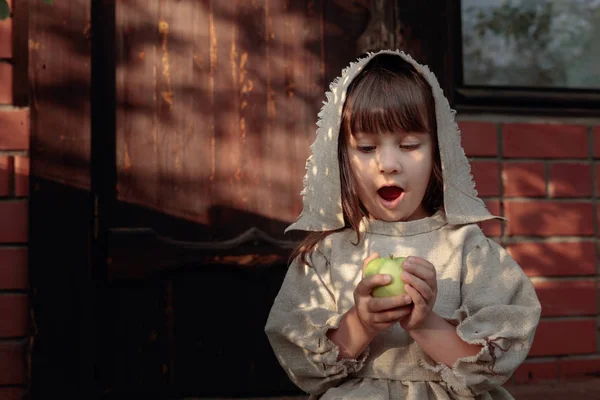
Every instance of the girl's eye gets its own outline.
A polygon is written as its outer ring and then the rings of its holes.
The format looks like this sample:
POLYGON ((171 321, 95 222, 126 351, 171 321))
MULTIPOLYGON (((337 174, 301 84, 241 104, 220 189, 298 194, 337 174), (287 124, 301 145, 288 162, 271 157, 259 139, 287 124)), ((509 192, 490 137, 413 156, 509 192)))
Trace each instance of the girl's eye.
POLYGON ((420 144, 411 144, 409 145, 400 145, 400 148, 409 151, 418 149, 420 146, 420 144))
POLYGON ((374 146, 358 146, 357 149, 362 152, 365 153, 369 153, 375 150, 377 148, 374 146))

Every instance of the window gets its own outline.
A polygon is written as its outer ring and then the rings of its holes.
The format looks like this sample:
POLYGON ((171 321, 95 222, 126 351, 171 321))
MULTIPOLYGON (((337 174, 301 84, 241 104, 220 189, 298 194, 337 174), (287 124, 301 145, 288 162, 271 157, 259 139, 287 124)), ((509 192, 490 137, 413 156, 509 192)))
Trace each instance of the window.
POLYGON ((462 0, 446 3, 450 16, 448 23, 450 35, 447 52, 454 66, 453 80, 449 95, 455 108, 474 111, 538 112, 542 113, 580 115, 600 115, 600 0, 462 0))

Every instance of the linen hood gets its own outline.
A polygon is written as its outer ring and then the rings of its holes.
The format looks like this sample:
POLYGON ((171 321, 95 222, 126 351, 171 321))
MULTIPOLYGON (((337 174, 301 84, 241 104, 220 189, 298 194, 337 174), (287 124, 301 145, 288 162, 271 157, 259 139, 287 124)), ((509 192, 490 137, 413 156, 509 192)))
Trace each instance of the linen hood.
POLYGON ((337 149, 343 108, 348 87, 369 61, 377 55, 385 53, 399 56, 411 64, 424 77, 431 87, 435 103, 438 139, 444 184, 443 188, 444 208, 447 223, 457 225, 476 223, 496 218, 503 218, 491 215, 483 202, 477 195, 471 173, 471 169, 461 144, 461 134, 455 119, 455 111, 451 109, 435 76, 427 67, 416 62, 411 56, 400 51, 382 50, 368 55, 352 63, 342 71, 342 75, 332 82, 324 104, 318 115, 316 138, 311 146, 312 154, 306 161, 306 173, 304 178, 303 201, 303 209, 297 221, 284 230, 319 231, 335 230, 344 227, 344 222, 341 195, 341 185, 337 149))

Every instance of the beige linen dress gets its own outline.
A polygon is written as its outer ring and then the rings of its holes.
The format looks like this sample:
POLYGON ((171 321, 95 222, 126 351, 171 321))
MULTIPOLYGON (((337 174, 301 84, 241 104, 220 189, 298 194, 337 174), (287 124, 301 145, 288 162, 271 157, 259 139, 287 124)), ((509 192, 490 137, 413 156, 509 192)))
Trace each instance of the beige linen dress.
MULTIPOLYGON (((407 222, 389 222, 363 219, 361 226, 362 237, 358 244, 355 232, 348 229, 332 234, 322 241, 310 255, 310 266, 296 260, 292 262, 271 310, 265 330, 277 358, 291 380, 313 398, 328 399, 453 399, 458 398, 511 399, 510 394, 501 387, 528 354, 540 316, 540 305, 531 282, 507 252, 494 241, 485 237, 476 223, 493 219, 475 192, 469 165, 460 144, 460 133, 454 119, 454 115, 433 74, 403 52, 383 51, 401 57, 413 64, 430 84, 434 95, 444 182, 444 209, 425 219, 407 222), (465 342, 483 345, 478 355, 457 360, 453 366, 436 364, 398 323, 379 334, 356 360, 337 360, 339 348, 325 336, 328 330, 336 328, 344 314, 353 306, 353 291, 360 280, 363 260, 376 251, 379 255, 418 256, 428 260, 437 268, 438 292, 434 311, 457 327, 457 333, 465 342)), ((303 194, 304 208, 298 220, 288 228, 307 231, 335 230, 343 227, 337 147, 341 112, 348 85, 375 53, 352 64, 333 82, 325 104, 319 115, 317 134, 307 165, 303 194)))

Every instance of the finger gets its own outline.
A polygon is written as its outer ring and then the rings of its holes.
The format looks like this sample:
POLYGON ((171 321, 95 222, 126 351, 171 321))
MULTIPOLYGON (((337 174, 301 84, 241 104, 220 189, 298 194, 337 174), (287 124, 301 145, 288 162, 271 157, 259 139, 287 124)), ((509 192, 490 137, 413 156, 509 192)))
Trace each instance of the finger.
POLYGON ((379 254, 377 253, 372 253, 368 258, 363 261, 362 271, 364 277, 364 271, 368 263, 373 260, 379 257, 379 254))
POLYGON ((431 299, 433 296, 433 290, 429 283, 424 281, 418 277, 408 272, 404 271, 402 275, 404 282, 410 285, 419 292, 424 299, 427 300, 431 299))
POLYGON ((411 298, 413 302, 415 307, 425 307, 427 306, 427 302, 425 300, 421 295, 415 288, 408 284, 404 286, 407 293, 411 298))
POLYGON ((359 283, 356 288, 356 292, 360 295, 370 295, 373 289, 379 286, 383 286, 389 284, 391 281, 391 276, 387 274, 376 274, 369 277, 362 279, 359 283))
POLYGON ((373 314, 373 323, 383 323, 398 320, 402 318, 411 313, 413 307, 409 306, 403 306, 390 310, 373 314))
POLYGON ((411 304, 412 300, 409 295, 399 295, 397 296, 386 297, 380 298, 373 298, 370 302, 369 300, 368 308, 370 312, 380 312, 404 306, 411 304))
POLYGON ((403 269, 408 272, 422 279, 423 280, 431 283, 436 281, 436 271, 434 266, 426 260, 420 258, 414 257, 409 257, 403 265, 403 269))

